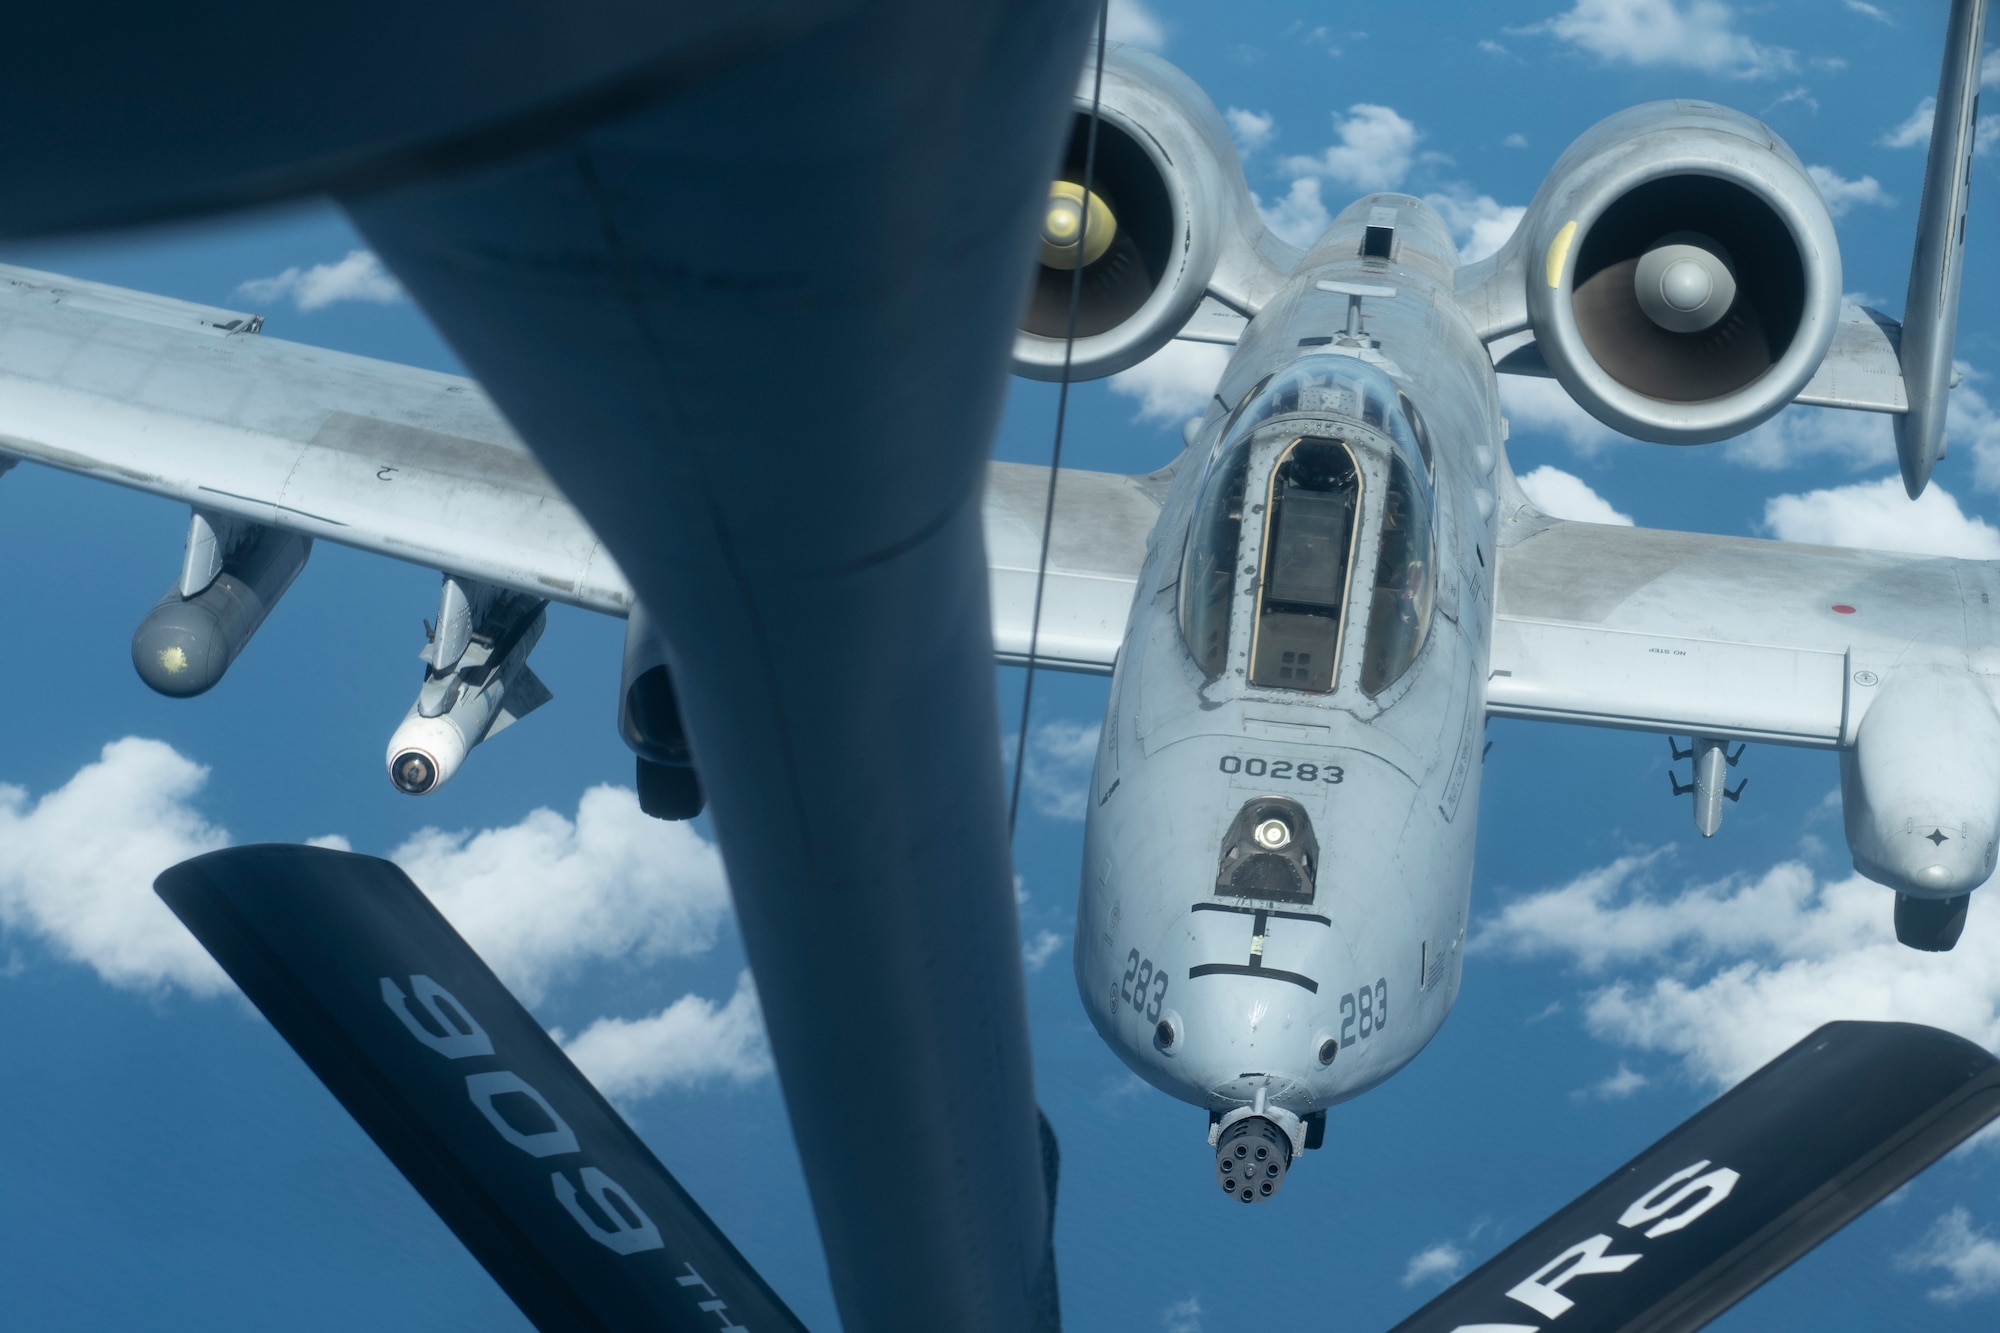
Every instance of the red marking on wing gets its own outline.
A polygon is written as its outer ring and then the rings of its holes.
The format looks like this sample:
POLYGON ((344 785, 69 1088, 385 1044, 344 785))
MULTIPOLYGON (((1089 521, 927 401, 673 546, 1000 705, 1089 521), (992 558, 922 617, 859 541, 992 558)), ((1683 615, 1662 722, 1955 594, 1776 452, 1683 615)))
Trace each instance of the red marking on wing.
POLYGON ((1836 613, 1846 615, 1856 614, 1856 608, 1850 605, 1844 604, 1835 604, 1830 608, 1836 613))

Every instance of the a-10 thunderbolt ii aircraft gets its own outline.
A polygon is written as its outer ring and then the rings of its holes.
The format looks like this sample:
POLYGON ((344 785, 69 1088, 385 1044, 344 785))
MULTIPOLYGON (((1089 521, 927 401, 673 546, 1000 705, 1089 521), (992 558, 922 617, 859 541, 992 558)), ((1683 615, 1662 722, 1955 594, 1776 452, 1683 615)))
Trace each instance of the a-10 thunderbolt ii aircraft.
MULTIPOLYGON (((1696 824, 1716 831, 1732 744, 1756 740, 1839 752, 1848 840, 1858 869, 1892 889, 1898 936, 1916 948, 1949 949, 2000 838, 2000 725, 1984 679, 1996 641, 1993 565, 1561 522, 1535 511, 1509 474, 1495 372, 1550 375, 1599 420, 1645 440, 1694 445, 1742 433, 1795 401, 1895 414, 1905 483, 1920 492, 1942 450, 1984 4, 1954 8, 1904 323, 1842 304, 1839 253, 1826 205, 1796 156, 1760 122, 1706 102, 1640 105, 1590 128, 1554 165, 1510 243, 1488 260, 1462 266, 1441 220, 1416 198, 1382 193, 1354 202, 1305 253, 1264 229, 1217 111, 1189 80, 1153 55, 1113 48, 1085 72, 1068 149, 1041 215, 1040 262, 1013 352, 1017 373, 1044 378, 1112 375, 1178 338, 1235 345, 1228 368, 1175 465, 1147 477, 1061 473, 1043 543, 1047 470, 993 465, 982 506, 998 657, 1114 676, 1090 796, 1074 958, 1080 994, 1101 1035, 1148 1081, 1207 1110, 1219 1187, 1250 1203, 1272 1197, 1297 1154, 1321 1141, 1327 1108, 1393 1075, 1437 1032, 1460 988, 1485 718, 1497 714, 1692 735, 1696 824)), ((656 636, 596 534, 539 464, 575 468, 560 452, 529 455, 477 384, 261 338, 257 318, 15 270, 1 299, 0 439, 8 453, 182 499, 193 509, 181 570, 133 640, 139 673, 166 694, 212 687, 305 562, 312 539, 341 541, 447 570, 418 698, 388 747, 391 780, 418 795, 449 779, 470 749, 547 697, 527 666, 547 598, 630 617, 620 715, 649 811, 683 818, 700 807, 700 724, 678 707, 671 636, 656 636)), ((433 262, 400 204, 362 201, 355 216, 427 303, 489 303, 464 256, 433 262)), ((524 364, 509 346, 482 349, 477 321, 447 329, 487 371, 524 364)), ((464 226, 476 193, 435 206, 464 226)))

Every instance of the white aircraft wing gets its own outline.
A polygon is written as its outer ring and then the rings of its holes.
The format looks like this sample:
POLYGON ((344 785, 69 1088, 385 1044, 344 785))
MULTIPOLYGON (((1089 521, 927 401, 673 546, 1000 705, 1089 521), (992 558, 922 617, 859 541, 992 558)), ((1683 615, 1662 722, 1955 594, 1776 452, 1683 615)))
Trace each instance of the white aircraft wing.
POLYGON ((1524 507, 1502 523, 1488 689, 1488 714, 1824 747, 1851 744, 1874 687, 1901 663, 1948 661, 1982 672, 2000 671, 1995 612, 2000 610, 2000 567, 1989 563, 1553 520, 1524 507))
MULTIPOLYGON (((285 529, 620 617, 632 602, 628 584, 588 526, 553 484, 475 381, 263 336, 257 316, 0 265, 0 452, 174 499, 195 509, 285 529)), ((1116 654, 1164 484, 1157 479, 1065 470, 1060 477, 1036 658, 1045 666, 1107 673, 1116 654)), ((983 503, 991 565, 996 645, 1003 661, 1027 658, 1048 469, 993 463, 983 503)))

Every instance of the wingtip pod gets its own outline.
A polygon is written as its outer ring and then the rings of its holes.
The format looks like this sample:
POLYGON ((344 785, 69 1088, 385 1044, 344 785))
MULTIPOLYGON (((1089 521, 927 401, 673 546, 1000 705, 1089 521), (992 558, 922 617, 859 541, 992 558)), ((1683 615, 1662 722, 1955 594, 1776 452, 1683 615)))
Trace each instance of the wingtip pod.
POLYGON ((1965 231, 1988 0, 1955 0, 1949 18, 1901 334, 1900 359, 1910 409, 1894 423, 1899 463, 1906 490, 1913 500, 1920 496, 1945 448, 1946 415, 1964 256, 1965 231))
POLYGON ((2000 1061, 1962 1037, 1915 1024, 1838 1022, 1816 1030, 1399 1325, 1392 1333, 1442 1333, 1468 1327, 1540 1328, 1560 1315, 1565 1333, 1636 1329, 1680 1333, 1700 1328, 2000 1114, 2000 1061))
POLYGON ((185 861, 159 876, 155 890, 540 1330, 705 1332, 731 1327, 801 1331, 803 1326, 406 875, 386 860, 316 848, 270 845, 226 849, 185 861))

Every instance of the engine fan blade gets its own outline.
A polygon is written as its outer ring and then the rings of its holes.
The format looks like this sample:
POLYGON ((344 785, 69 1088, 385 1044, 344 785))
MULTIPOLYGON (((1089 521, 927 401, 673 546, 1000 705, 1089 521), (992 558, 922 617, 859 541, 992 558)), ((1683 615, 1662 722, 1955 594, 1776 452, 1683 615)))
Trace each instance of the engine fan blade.
POLYGON ((155 889, 539 1329, 607 1333, 713 1333, 719 1326, 803 1330, 801 1323, 404 873, 386 860, 308 847, 267 844, 223 850, 186 861, 160 875, 155 889))
POLYGON ((1572 303, 1578 331, 1593 356, 1608 374, 1638 393, 1671 402, 1694 402, 1723 397, 1754 381, 1774 364, 1769 341, 1755 305, 1741 296, 1727 314, 1713 326, 1694 332, 1677 332, 1664 328, 1646 313, 1636 295, 1634 278, 1643 257, 1632 257, 1605 267, 1576 287, 1572 303))
POLYGON ((2000 1062, 1972 1042, 1915 1024, 1837 1022, 1815 1031, 1399 1325, 1392 1333, 1440 1333, 1469 1327, 1488 1333, 1535 1333, 1560 1316, 1562 1333, 1686 1333, 1701 1327, 2000 1114, 2000 1062))

